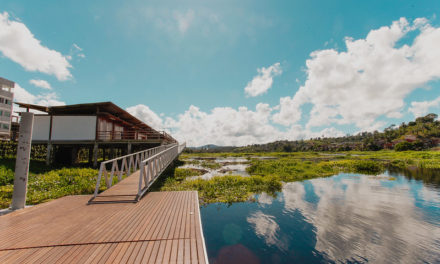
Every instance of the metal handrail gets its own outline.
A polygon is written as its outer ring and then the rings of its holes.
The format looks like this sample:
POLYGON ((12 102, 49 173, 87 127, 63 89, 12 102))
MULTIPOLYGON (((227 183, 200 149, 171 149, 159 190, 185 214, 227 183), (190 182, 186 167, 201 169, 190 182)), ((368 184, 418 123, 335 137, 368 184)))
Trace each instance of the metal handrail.
POLYGON ((138 193, 136 197, 137 202, 147 191, 161 174, 175 159, 183 150, 186 146, 186 142, 180 145, 176 144, 172 144, 173 146, 154 155, 142 161, 140 167, 139 182, 138 189, 138 193))
POLYGON ((174 143, 172 144, 164 145, 130 154, 102 162, 101 162, 96 184, 95 189, 93 196, 89 201, 90 204, 93 200, 97 197, 103 174, 104 175, 107 188, 110 188, 113 184, 113 178, 116 173, 119 181, 117 182, 121 181, 124 174, 128 177, 131 173, 140 169, 141 163, 142 161, 167 149, 173 147, 178 144, 174 143), (107 164, 111 164, 111 167, 109 171, 107 169, 107 164))

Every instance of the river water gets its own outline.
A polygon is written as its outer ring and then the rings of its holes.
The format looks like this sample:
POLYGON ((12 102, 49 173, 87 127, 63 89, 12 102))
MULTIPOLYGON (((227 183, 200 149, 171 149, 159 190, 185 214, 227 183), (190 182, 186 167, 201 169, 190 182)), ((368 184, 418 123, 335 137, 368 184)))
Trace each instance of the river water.
POLYGON ((235 203, 229 206, 225 204, 210 204, 201 208, 201 212, 204 234, 210 263, 396 263, 440 263, 440 203, 439 174, 422 172, 389 172, 376 176, 342 173, 335 176, 285 184, 282 190, 274 198, 264 193, 256 196, 258 202, 235 203))

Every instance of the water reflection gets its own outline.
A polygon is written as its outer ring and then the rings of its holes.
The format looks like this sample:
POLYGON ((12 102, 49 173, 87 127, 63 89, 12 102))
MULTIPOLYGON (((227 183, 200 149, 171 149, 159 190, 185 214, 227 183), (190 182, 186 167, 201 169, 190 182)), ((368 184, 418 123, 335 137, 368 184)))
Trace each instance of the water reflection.
POLYGON ((258 203, 240 203, 227 207, 221 204, 216 204, 201 208, 208 253, 213 263, 224 263, 218 257, 220 251, 231 244, 217 238, 218 229, 233 224, 240 227, 242 237, 235 243, 250 251, 263 263, 296 263, 344 262, 403 263, 418 263, 423 262, 434 263, 440 259, 440 191, 431 184, 425 184, 421 181, 416 181, 395 172, 391 172, 376 177, 352 174, 342 174, 328 178, 313 179, 308 181, 287 183, 277 198, 264 194, 258 195, 257 199, 258 203), (390 181, 392 175, 395 179, 390 181))
POLYGON ((376 180, 366 176, 353 179, 343 177, 337 181, 329 181, 325 179, 317 179, 311 182, 320 201, 316 204, 304 201, 303 183, 289 183, 283 191, 286 210, 299 210, 316 229, 317 242, 315 248, 330 257, 330 259, 343 262, 347 260, 360 261, 366 259, 381 262, 401 262, 405 261, 414 263, 433 255, 438 254, 438 243, 436 239, 440 238, 439 227, 423 220, 423 212, 416 207, 414 198, 410 191, 411 187, 408 183, 394 184, 390 187, 387 181, 384 187, 382 180, 376 180), (431 231, 436 231, 438 236, 433 236, 431 231))
POLYGON ((280 237, 278 233, 280 229, 279 225, 275 222, 275 217, 270 215, 265 214, 261 211, 257 211, 251 215, 247 218, 247 222, 253 227, 257 236, 264 239, 265 243, 269 246, 273 245, 278 247, 279 249, 284 250, 286 249, 286 245, 278 238, 280 237))
POLYGON ((244 158, 240 157, 236 157, 222 158, 224 157, 216 158, 209 157, 205 158, 197 157, 195 158, 188 159, 188 161, 199 160, 208 160, 212 161, 221 165, 221 167, 217 169, 213 169, 197 164, 185 164, 179 167, 180 168, 194 169, 199 171, 203 173, 202 175, 198 176, 188 177, 189 180, 198 178, 207 180, 215 176, 236 175, 244 176, 245 177, 250 175, 246 170, 250 165, 248 160, 244 158))
POLYGON ((403 175, 409 179, 418 180, 420 180, 427 185, 432 185, 433 187, 440 188, 440 170, 438 169, 429 169, 425 168, 411 167, 407 169, 403 169, 392 167, 391 166, 388 170, 391 176, 392 175, 403 175))

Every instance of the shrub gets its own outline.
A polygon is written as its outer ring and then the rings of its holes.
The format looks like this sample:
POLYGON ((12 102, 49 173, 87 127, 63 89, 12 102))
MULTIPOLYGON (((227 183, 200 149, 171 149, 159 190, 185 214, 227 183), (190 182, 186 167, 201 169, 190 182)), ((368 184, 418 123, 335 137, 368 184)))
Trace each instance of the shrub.
POLYGON ((405 141, 401 142, 395 145, 394 150, 396 151, 400 151, 415 150, 415 144, 414 144, 410 142, 405 141))
POLYGON ((365 173, 373 173, 373 174, 382 172, 384 169, 384 167, 378 162, 373 161, 369 160, 360 160, 354 162, 353 167, 356 172, 365 173))

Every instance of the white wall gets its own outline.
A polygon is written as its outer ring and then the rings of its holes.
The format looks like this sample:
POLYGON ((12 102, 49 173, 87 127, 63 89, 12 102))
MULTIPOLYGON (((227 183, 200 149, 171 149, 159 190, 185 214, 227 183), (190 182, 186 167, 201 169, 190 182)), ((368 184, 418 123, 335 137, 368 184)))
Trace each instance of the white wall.
POLYGON ((53 116, 52 131, 52 140, 95 140, 96 134, 96 116, 53 116))
POLYGON ((48 140, 49 136, 50 121, 50 117, 48 116, 41 116, 35 115, 34 117, 34 121, 32 135, 32 140, 48 140))

